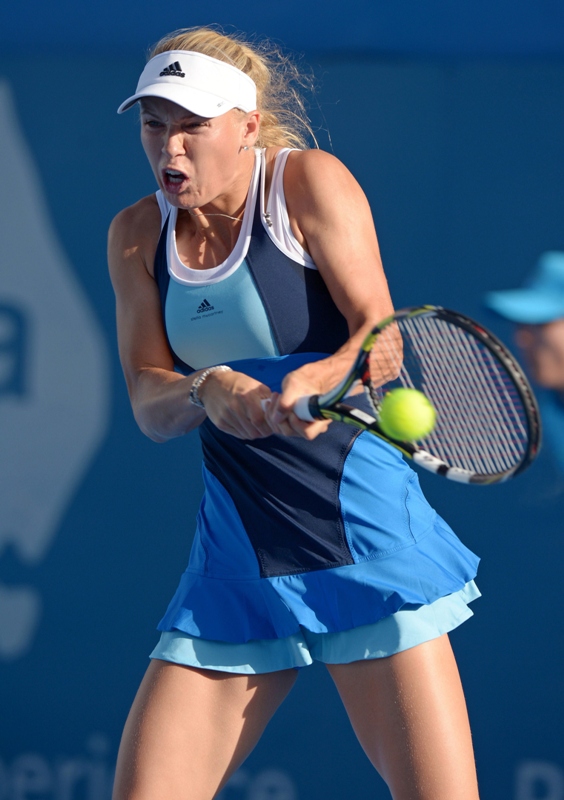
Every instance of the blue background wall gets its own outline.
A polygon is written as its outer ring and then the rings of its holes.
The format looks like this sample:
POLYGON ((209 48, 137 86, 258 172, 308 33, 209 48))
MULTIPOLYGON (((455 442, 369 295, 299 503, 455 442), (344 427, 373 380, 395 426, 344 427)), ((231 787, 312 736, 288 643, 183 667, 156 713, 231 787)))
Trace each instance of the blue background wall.
MULTIPOLYGON (((116 212, 154 188, 141 152, 135 115, 116 117, 115 108, 134 86, 148 45, 169 28, 216 21, 277 38, 302 51, 318 76, 319 90, 312 110, 322 148, 334 150, 359 179, 371 202, 396 307, 428 301, 453 307, 484 321, 511 344, 511 329, 482 309, 484 291, 517 285, 544 249, 564 249, 564 10, 561 3, 498 0, 488 3, 368 3, 284 3, 267 10, 252 2, 235 13, 218 0, 207 5, 207 14, 126 2, 85 7, 60 1, 48 6, 32 2, 0 19, 0 416, 0 800, 107 800, 122 725, 155 639, 155 626, 186 563, 200 490, 197 436, 158 446, 143 438, 132 419, 116 354, 112 294, 104 262, 107 225, 116 212)), ((483 560, 480 582, 484 597, 474 605, 475 617, 452 636, 467 691, 484 800, 564 800, 562 602, 564 477, 555 469, 548 442, 535 468, 511 484, 477 490, 421 476, 430 500, 483 560)), ((358 747, 323 669, 307 669, 250 759, 225 791, 225 800, 326 800, 382 798, 389 796, 358 747)))

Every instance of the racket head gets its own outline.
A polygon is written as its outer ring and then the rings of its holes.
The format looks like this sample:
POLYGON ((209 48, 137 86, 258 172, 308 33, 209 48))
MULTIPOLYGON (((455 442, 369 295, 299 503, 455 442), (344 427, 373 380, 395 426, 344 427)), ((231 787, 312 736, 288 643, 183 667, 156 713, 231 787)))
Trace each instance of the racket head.
POLYGON ((388 441, 424 468, 458 482, 481 484, 497 483, 519 474, 530 465, 538 453, 541 441, 540 415, 534 392, 516 359, 497 337, 481 325, 461 313, 435 306, 419 306, 400 310, 378 324, 366 338, 355 364, 346 378, 334 391, 315 399, 321 416, 348 422, 369 431, 388 441), (394 440, 384 434, 378 424, 379 408, 385 393, 400 387, 416 389, 424 393, 434 406, 437 416, 434 430, 417 442, 394 440), (361 381, 371 406, 368 412, 348 404, 345 399, 361 381))

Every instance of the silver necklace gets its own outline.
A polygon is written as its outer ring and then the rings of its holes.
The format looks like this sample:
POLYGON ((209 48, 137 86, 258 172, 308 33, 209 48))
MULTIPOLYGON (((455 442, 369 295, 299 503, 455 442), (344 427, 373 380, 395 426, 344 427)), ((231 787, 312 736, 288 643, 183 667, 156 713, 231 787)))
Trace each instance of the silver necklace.
POLYGON ((216 212, 218 213, 206 213, 202 212, 201 214, 193 214, 188 208, 188 212, 193 218, 197 218, 200 216, 206 217, 213 216, 220 216, 225 217, 231 219, 235 221, 241 221, 244 215, 244 211, 240 217, 236 217, 222 213, 216 212))

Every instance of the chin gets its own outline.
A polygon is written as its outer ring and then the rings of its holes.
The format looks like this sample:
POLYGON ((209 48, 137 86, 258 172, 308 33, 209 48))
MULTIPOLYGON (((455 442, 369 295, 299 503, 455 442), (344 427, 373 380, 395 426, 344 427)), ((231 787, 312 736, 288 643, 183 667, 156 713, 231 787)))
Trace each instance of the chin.
POLYGON ((172 205, 180 209, 190 209, 195 207, 194 203, 194 199, 186 196, 182 194, 177 194, 169 192, 165 189, 162 189, 163 193, 168 202, 172 205))

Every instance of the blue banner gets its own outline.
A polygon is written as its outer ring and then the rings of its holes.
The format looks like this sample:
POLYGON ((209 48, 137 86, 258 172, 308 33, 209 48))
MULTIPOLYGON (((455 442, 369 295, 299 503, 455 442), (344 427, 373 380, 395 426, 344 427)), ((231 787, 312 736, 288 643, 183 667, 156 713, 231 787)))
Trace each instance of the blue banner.
MULTIPOLYGON (((25 53, 0 59, 0 567, 0 800, 108 800, 121 729, 156 638, 155 629, 187 560, 201 486, 197 435, 158 446, 142 436, 133 421, 115 345, 114 301, 105 263, 106 231, 114 214, 155 188, 141 150, 135 114, 118 117, 114 111, 135 85, 139 67, 135 57, 25 53)), ((512 329, 489 315, 482 304, 485 291, 517 286, 544 249, 563 249, 564 61, 448 63, 343 57, 314 57, 322 83, 313 113, 322 146, 335 152, 360 180, 372 205, 396 307, 427 302, 455 308, 482 320, 512 345, 512 329)), ((564 800, 562 602, 564 480, 546 442, 540 461, 517 481, 492 488, 468 488, 422 475, 426 495, 468 545, 483 557, 479 583, 484 598, 474 603, 475 617, 452 635, 468 698, 483 798, 564 800)), ((221 795, 224 800, 383 799, 389 795, 360 750, 325 670, 306 668, 255 751, 221 795)))
POLYGON ((405 0, 354 0, 345 6, 337 0, 287 0, 283 3, 265 3, 253 0, 237 4, 223 0, 210 0, 203 6, 155 3, 148 0, 120 0, 119 4, 106 0, 100 0, 95 4, 71 3, 55 0, 48 4, 39 0, 31 0, 24 4, 6 4, 0 14, 0 44, 4 52, 43 53, 72 52, 82 57, 87 52, 143 52, 162 35, 178 28, 219 23, 229 30, 238 29, 251 36, 270 37, 290 48, 304 52, 359 52, 387 54, 455 56, 544 55, 558 56, 564 53, 564 5, 556 0, 405 0))

